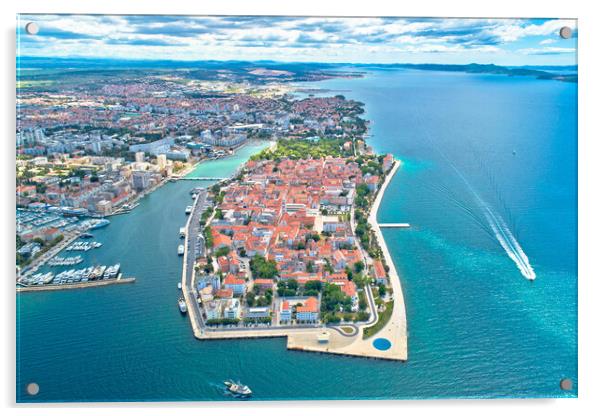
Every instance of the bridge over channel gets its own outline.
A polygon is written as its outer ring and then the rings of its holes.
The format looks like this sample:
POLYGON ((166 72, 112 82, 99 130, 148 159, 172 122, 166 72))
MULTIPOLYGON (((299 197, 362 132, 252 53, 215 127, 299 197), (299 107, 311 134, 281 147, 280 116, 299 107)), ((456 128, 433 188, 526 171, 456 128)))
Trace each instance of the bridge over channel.
POLYGON ((177 178, 177 180, 181 180, 200 181, 220 181, 228 179, 229 178, 223 177, 179 177, 181 178, 177 178))

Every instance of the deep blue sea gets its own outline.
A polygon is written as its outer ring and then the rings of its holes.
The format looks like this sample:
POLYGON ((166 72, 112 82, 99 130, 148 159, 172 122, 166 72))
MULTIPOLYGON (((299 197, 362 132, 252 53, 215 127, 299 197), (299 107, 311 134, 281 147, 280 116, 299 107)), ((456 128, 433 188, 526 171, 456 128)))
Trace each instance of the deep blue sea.
MULTIPOLYGON (((409 360, 405 363, 287 351, 284 339, 200 342, 193 338, 187 318, 181 316, 176 306, 182 259, 176 255, 179 227, 185 223, 184 207, 191 202, 189 191, 197 183, 185 181, 170 183, 146 198, 131 214, 113 217, 109 226, 94 233, 105 246, 87 253, 88 262, 121 263, 125 274, 138 277, 135 284, 81 290, 21 294, 17 296, 17 401, 77 401, 224 400, 220 381, 238 377, 252 387, 255 399, 361 399, 487 397, 575 397, 577 384, 577 84, 520 77, 407 70, 370 70, 362 79, 339 79, 310 84, 363 101, 372 127, 369 143, 379 152, 391 152, 404 163, 386 192, 378 217, 381 222, 410 222, 410 229, 384 229, 384 234, 402 279, 409 325, 409 360), (25 387, 28 382, 38 382, 41 392, 35 397, 26 396, 25 387), (559 381, 568 376, 575 384, 572 392, 560 391, 559 381), (519 268, 526 260, 537 277, 528 281, 519 268), (520 250, 521 264, 510 258, 520 250), (500 240, 510 242, 510 250, 501 245, 500 240)), ((246 148, 234 158, 200 164, 197 174, 222 176, 230 173, 257 148, 246 148)))

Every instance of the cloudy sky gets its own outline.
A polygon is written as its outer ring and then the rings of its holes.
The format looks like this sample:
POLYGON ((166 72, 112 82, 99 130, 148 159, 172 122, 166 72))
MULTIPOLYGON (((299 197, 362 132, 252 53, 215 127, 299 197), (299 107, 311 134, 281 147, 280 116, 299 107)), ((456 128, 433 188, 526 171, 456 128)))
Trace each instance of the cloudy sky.
POLYGON ((337 18, 293 17, 231 17, 142 16, 72 15, 20 15, 17 28, 19 53, 23 56, 66 57, 95 57, 141 59, 208 60, 258 60, 375 63, 493 63, 503 65, 576 65, 576 21, 551 19, 461 19, 419 18, 337 18), (569 25, 574 31, 574 37, 565 41, 559 37, 559 28, 569 25), (41 28, 36 36, 25 34, 24 27, 32 20, 41 28))

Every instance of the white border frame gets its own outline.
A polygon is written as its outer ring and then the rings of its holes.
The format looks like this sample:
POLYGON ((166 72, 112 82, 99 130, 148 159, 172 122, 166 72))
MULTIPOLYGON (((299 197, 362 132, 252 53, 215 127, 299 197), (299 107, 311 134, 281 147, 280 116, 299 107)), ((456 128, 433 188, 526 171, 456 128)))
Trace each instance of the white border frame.
POLYGON ((105 415, 108 408, 135 414, 164 416, 166 408, 179 412, 219 412, 223 414, 259 414, 267 416, 285 411, 292 413, 330 414, 340 406, 352 414, 369 412, 373 407, 389 407, 391 411, 420 411, 430 415, 444 411, 452 413, 502 415, 512 412, 526 413, 545 411, 547 415, 565 414, 569 412, 584 414, 601 407, 598 378, 600 367, 601 337, 599 329, 601 277, 597 270, 595 261, 600 251, 597 235, 602 232, 601 225, 602 200, 597 179, 601 178, 600 145, 602 134, 599 127, 601 86, 600 47, 593 42, 602 39, 600 18, 593 1, 542 1, 506 0, 495 2, 447 1, 423 0, 412 2, 333 0, 308 0, 288 2, 274 0, 195 2, 180 0, 147 0, 143 1, 103 0, 95 3, 69 0, 23 0, 2 4, 3 56, 0 111, 6 136, 2 140, 3 171, 0 195, 10 195, 9 202, 1 205, 9 230, 14 230, 14 191, 15 69, 14 62, 16 13, 56 13, 246 15, 409 16, 460 17, 558 17, 579 19, 579 311, 579 399, 535 400, 461 400, 338 402, 266 402, 218 403, 206 402, 170 403, 15 405, 15 298, 12 277, 14 270, 14 241, 13 232, 3 234, 2 247, 4 317, 1 321, 4 337, 2 348, 5 358, 3 375, 0 379, 3 405, 9 409, 7 414, 81 415, 83 408, 91 415, 105 415))

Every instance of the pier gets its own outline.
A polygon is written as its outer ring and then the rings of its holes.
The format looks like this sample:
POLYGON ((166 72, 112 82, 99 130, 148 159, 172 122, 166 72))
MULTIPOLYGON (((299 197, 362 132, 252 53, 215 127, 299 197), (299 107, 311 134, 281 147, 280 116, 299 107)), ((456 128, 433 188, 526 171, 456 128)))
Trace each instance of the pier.
POLYGON ((407 223, 380 223, 377 225, 381 228, 409 228, 411 224, 407 223))

